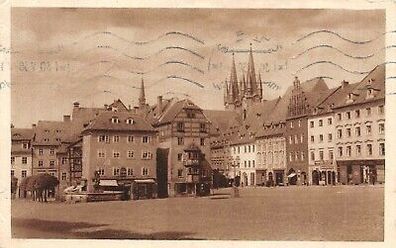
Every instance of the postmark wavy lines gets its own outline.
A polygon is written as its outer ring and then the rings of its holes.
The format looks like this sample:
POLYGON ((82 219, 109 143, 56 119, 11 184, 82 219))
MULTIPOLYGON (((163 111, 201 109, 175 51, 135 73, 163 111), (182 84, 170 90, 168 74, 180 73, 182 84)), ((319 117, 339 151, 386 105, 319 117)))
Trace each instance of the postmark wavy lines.
POLYGON ((74 73, 78 75, 81 72, 85 71, 88 68, 96 65, 105 64, 113 64, 107 69, 106 73, 112 72, 113 68, 117 68, 128 73, 138 75, 144 75, 149 74, 158 70, 159 69, 169 65, 177 65, 189 68, 201 74, 204 74, 204 71, 201 69, 188 63, 181 60, 170 60, 153 67, 152 69, 145 71, 137 71, 125 69, 125 68, 117 63, 118 62, 107 60, 101 60, 86 65, 81 68, 74 73))
POLYGON ((359 41, 348 38, 334 31, 325 29, 323 29, 319 30, 313 31, 299 38, 294 42, 291 44, 295 44, 300 42, 308 38, 317 34, 324 33, 332 35, 337 37, 341 39, 350 43, 357 44, 365 44, 370 43, 376 40, 377 40, 383 36, 388 33, 396 33, 396 30, 393 30, 386 32, 381 33, 381 34, 374 38, 366 40, 359 41))
POLYGON ((357 56, 351 55, 332 45, 326 44, 320 44, 309 48, 298 54, 290 58, 291 60, 297 59, 301 56, 304 55, 313 50, 316 50, 322 48, 327 48, 332 49, 345 56, 354 59, 368 59, 373 57, 379 53, 381 51, 386 50, 384 49, 396 48, 396 45, 387 46, 378 50, 375 52, 368 55, 361 56, 357 56))
POLYGON ((329 64, 334 66, 346 72, 353 74, 359 74, 361 75, 369 73, 371 71, 359 71, 351 70, 347 69, 342 66, 331 61, 325 60, 321 60, 323 61, 317 61, 309 64, 297 70, 293 75, 297 75, 298 74, 304 70, 316 65, 323 64, 329 64))
POLYGON ((169 31, 163 34, 158 36, 157 38, 145 41, 136 41, 128 39, 122 36, 110 31, 98 31, 87 35, 77 40, 64 45, 60 44, 56 47, 45 51, 43 50, 38 52, 41 53, 56 54, 66 49, 64 48, 76 46, 80 44, 93 37, 100 35, 108 35, 118 39, 131 45, 135 45, 140 46, 150 44, 160 40, 168 36, 180 36, 186 38, 202 45, 206 44, 203 40, 191 34, 185 33, 186 32, 174 31, 169 31))
POLYGON ((142 57, 138 56, 133 56, 121 51, 120 50, 109 45, 98 45, 98 46, 91 48, 88 49, 82 52, 78 55, 71 59, 75 60, 80 58, 91 51, 106 49, 111 50, 117 52, 123 56, 130 59, 135 60, 147 60, 152 58, 155 56, 157 56, 166 51, 174 50, 178 50, 186 52, 193 55, 198 58, 202 60, 206 59, 205 58, 204 56, 190 49, 180 46, 168 46, 159 50, 156 52, 152 54, 145 56, 142 57))

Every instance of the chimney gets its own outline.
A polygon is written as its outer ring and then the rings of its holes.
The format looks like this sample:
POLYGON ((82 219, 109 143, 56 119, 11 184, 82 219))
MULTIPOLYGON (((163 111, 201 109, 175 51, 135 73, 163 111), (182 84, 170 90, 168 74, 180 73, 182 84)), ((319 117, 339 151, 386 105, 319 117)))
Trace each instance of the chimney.
POLYGON ((157 115, 159 116, 162 112, 162 97, 161 95, 157 97, 157 115))
POLYGON ((32 128, 36 128, 36 124, 32 124, 32 128))
POLYGON ((71 116, 69 115, 64 115, 63 118, 63 122, 70 122, 71 120, 71 116))
POLYGON ((342 88, 344 88, 350 83, 347 81, 343 80, 341 83, 342 88))
POLYGON ((104 104, 104 109, 107 110, 108 108, 108 104, 104 104))
POLYGON ((79 108, 80 105, 79 102, 74 102, 73 104, 74 108, 79 108))

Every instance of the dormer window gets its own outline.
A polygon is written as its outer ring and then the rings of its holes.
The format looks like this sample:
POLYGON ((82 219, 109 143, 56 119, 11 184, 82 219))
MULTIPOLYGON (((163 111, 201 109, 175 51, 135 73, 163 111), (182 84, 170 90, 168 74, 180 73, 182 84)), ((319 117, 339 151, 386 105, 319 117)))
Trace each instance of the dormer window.
POLYGON ((118 108, 113 106, 111 109, 113 112, 117 112, 118 110, 118 108))
POLYGON ((367 89, 367 93, 366 98, 373 98, 374 96, 374 89, 370 87, 370 88, 367 89))
POLYGON ((49 130, 47 129, 44 130, 45 133, 49 133, 49 130))
POLYGON ((112 117, 111 120, 112 123, 117 124, 119 123, 119 121, 118 117, 112 117))
POLYGON ((134 120, 132 118, 128 118, 126 121, 127 124, 134 124, 134 120))

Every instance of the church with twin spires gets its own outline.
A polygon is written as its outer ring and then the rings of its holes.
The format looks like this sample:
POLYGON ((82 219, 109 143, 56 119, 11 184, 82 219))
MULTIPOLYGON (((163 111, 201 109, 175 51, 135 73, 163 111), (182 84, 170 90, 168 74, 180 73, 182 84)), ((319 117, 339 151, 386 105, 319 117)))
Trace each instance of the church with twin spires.
POLYGON ((224 87, 225 88, 224 97, 224 105, 226 110, 233 110, 238 112, 239 114, 246 113, 246 109, 253 105, 262 101, 263 97, 263 90, 261 76, 260 74, 256 75, 254 62, 253 55, 252 47, 250 47, 248 62, 247 72, 242 72, 242 77, 238 79, 236 67, 235 62, 234 54, 233 54, 231 71, 230 75, 229 80, 226 79, 224 87))

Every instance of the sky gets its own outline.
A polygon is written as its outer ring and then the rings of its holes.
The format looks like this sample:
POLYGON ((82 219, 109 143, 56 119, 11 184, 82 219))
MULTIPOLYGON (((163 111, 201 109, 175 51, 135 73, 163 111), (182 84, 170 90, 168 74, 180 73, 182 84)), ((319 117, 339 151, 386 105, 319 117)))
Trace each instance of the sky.
POLYGON ((316 77, 323 77, 330 88, 338 86, 342 80, 356 83, 377 65, 384 62, 385 14, 384 10, 366 10, 242 9, 89 9, 67 8, 12 8, 11 43, 13 52, 11 57, 12 103, 12 122, 17 127, 28 127, 40 120, 61 120, 63 115, 71 113, 73 101, 85 107, 100 107, 119 98, 127 105, 136 106, 142 78, 145 83, 148 104, 155 104, 157 96, 189 98, 204 109, 223 109, 223 84, 229 78, 233 52, 236 60, 238 78, 246 70, 250 45, 253 51, 256 70, 264 82, 264 99, 272 99, 282 95, 292 83, 294 77, 298 76, 303 81, 316 77))

